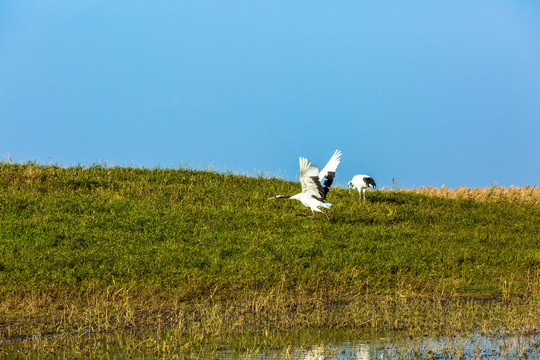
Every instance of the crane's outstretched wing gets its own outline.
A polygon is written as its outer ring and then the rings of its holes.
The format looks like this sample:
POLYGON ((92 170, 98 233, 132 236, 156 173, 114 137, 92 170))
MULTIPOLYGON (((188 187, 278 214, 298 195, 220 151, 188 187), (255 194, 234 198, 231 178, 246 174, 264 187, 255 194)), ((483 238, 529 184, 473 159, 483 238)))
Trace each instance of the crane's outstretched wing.
POLYGON ((319 173, 319 180, 322 185, 323 192, 322 199, 325 199, 326 195, 328 192, 333 182, 335 175, 336 170, 340 162, 341 157, 342 153, 338 150, 336 150, 331 158, 325 166, 319 173))
POLYGON ((318 199, 322 200, 324 197, 324 190, 320 183, 319 176, 319 172, 316 166, 312 165, 306 158, 301 157, 299 158, 300 172, 300 177, 299 177, 302 187, 302 192, 313 196, 318 199))

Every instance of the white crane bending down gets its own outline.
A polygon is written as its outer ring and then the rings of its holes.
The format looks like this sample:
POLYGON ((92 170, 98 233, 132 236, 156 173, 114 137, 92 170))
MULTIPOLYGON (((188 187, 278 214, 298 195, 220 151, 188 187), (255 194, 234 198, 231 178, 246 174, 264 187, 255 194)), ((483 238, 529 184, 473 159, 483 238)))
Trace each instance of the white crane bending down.
MULTIPOLYGON (((319 209, 319 207, 330 208, 331 204, 325 201, 326 196, 332 184, 337 167, 339 164, 342 153, 337 149, 320 173, 317 167, 313 165, 305 158, 299 157, 300 173, 299 177, 302 187, 302 192, 292 196, 277 195, 268 199, 292 199, 299 200, 304 206, 309 207, 312 211, 311 219, 315 217, 315 212, 322 212, 330 222, 330 219, 326 213, 319 209)), ((298 215, 304 216, 302 213, 298 215)))
POLYGON ((366 190, 370 187, 375 188, 376 184, 372 177, 371 177, 367 175, 360 174, 362 175, 355 175, 352 179, 348 184, 348 188, 350 189, 351 187, 357 189, 359 193, 359 198, 362 198, 362 191, 364 194, 364 199, 363 199, 365 202, 365 194, 366 190))

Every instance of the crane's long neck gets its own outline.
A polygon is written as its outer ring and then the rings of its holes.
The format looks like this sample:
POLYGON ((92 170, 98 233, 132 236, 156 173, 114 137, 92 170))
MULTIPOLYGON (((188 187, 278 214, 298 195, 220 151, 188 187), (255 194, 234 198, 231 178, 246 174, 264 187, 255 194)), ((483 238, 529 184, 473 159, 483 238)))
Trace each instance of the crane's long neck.
POLYGON ((279 195, 277 195, 273 198, 278 199, 286 199, 291 198, 291 196, 279 195))

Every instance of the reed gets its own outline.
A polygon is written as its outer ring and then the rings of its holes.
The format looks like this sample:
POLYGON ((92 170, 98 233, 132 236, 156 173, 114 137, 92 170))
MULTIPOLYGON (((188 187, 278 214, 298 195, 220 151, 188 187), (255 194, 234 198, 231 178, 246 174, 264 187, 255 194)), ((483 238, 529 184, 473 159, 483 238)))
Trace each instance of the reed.
POLYGON ((201 345, 217 340, 253 336, 269 331, 281 333, 294 332, 300 329, 351 330, 381 333, 391 331, 397 331, 410 337, 451 335, 457 333, 486 332, 503 330, 510 333, 534 333, 538 331, 540 310, 538 293, 525 298, 515 297, 504 300, 491 299, 437 298, 423 298, 398 295, 374 296, 362 296, 350 301, 337 303, 318 298, 293 298, 283 295, 259 296, 238 301, 226 301, 211 299, 185 302, 170 294, 143 294, 126 290, 109 290, 75 297, 66 294, 61 298, 48 293, 22 303, 2 303, 2 328, 1 337, 7 339, 40 339, 46 342, 86 334, 109 334, 113 332, 157 333, 179 337, 193 345, 201 345))
POLYGON ((448 188, 444 185, 439 188, 431 187, 422 187, 410 189, 406 188, 394 190, 385 190, 388 191, 398 191, 406 193, 412 193, 430 196, 442 197, 452 199, 471 199, 477 201, 490 201, 512 203, 524 203, 534 205, 540 205, 540 186, 533 186, 515 187, 517 186, 502 187, 498 186, 494 183, 491 187, 475 188, 470 188, 463 186, 454 189, 448 188))
MULTIPOLYGON (((224 355, 243 358, 262 355, 266 358, 280 358, 308 353, 319 358, 339 354, 343 359, 343 350, 336 346, 336 333, 340 338, 369 340, 371 352, 380 354, 380 358, 404 359, 434 356, 449 357, 479 356, 487 351, 503 358, 525 358, 537 354, 538 331, 537 326, 538 304, 530 298, 504 303, 455 300, 441 303, 385 297, 380 299, 366 299, 353 304, 323 307, 319 304, 304 305, 301 309, 284 311, 283 307, 291 304, 278 303, 263 313, 251 313, 254 304, 199 304, 186 308, 182 305, 169 308, 170 316, 138 324, 130 329, 121 328, 111 332, 114 322, 107 323, 108 332, 98 329, 104 322, 97 322, 96 327, 63 333, 36 335, 9 341, 3 340, 0 349, 0 357, 38 358, 43 357, 73 357, 114 358, 121 357, 216 358, 224 355), (324 318, 317 326, 305 328, 305 316, 324 318), (328 328, 329 320, 334 317, 346 320, 335 324, 338 328, 328 328), (270 318, 282 320, 275 324, 270 318), (287 325, 283 327, 285 316, 287 325)), ((353 351, 350 358, 358 358, 358 351, 353 351)))

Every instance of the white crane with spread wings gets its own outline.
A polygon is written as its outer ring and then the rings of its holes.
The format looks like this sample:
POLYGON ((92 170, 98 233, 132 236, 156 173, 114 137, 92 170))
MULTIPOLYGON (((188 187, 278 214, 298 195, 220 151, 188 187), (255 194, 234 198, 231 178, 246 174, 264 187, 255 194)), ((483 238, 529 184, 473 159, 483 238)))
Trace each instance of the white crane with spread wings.
POLYGON ((315 217, 315 212, 321 212, 330 220, 326 213, 319 209, 321 207, 329 209, 332 205, 324 200, 332 184, 338 164, 339 165, 342 153, 337 149, 320 173, 317 167, 313 165, 305 158, 299 157, 300 173, 300 180, 302 187, 302 192, 292 196, 277 195, 269 199, 294 199, 300 201, 304 206, 309 207, 312 211, 311 219, 315 217))

